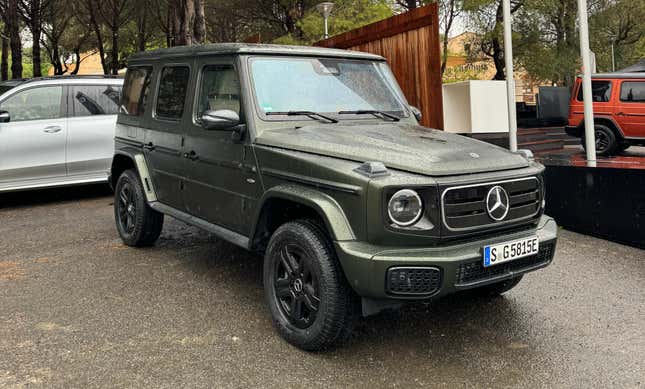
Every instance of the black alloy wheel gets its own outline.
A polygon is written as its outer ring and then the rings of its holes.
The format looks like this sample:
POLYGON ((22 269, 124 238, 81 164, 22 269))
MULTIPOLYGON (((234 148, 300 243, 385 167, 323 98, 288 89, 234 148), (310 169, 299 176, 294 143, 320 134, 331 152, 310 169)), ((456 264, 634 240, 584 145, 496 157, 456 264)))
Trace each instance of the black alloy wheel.
POLYGON ((595 131, 595 137, 596 149, 598 153, 605 153, 609 147, 610 145, 610 140, 608 136, 604 131, 597 129, 595 131))
POLYGON ((114 211, 115 221, 118 233, 123 242, 127 245, 137 247, 153 245, 160 235, 163 225, 164 215, 154 210, 148 205, 142 185, 137 170, 130 169, 125 171, 120 175, 115 188, 114 211))
POLYGON ((313 220, 295 220, 282 225, 272 234, 265 253, 263 279, 266 300, 268 304, 274 326, 280 335, 291 344, 308 351, 317 351, 332 348, 347 341, 360 314, 360 300, 348 284, 330 238, 323 224, 313 220))
MULTIPOLYGON (((605 125, 601 124, 596 124, 594 132, 595 138, 595 142, 596 154, 602 156, 610 156, 616 153, 618 146, 618 140, 614 131, 605 125)), ((583 146, 586 150, 586 142, 583 136, 582 141, 583 146)))
POLYGON ((280 261, 276 261, 274 275, 274 288, 278 306, 288 321, 298 328, 305 329, 312 325, 316 318, 320 305, 318 276, 312 271, 310 263, 311 259, 307 258, 304 250, 296 244, 285 244, 280 250, 280 261))
POLYGON ((135 228, 136 212, 136 208, 135 195, 131 183, 127 182, 120 189, 118 196, 118 203, 117 207, 118 215, 118 221, 123 231, 131 235, 135 228))

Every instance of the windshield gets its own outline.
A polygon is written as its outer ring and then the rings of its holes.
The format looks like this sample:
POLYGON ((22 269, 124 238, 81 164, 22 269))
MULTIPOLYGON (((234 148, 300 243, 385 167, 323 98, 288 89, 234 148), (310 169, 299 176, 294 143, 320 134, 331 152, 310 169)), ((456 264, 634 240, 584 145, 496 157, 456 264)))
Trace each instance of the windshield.
MULTIPOLYGON (((254 58, 251 63, 251 71, 256 100, 262 115, 275 121, 276 115, 266 116, 267 113, 284 113, 292 111, 308 111, 336 115, 342 111, 380 111, 402 116, 406 115, 405 102, 393 76, 386 63, 361 60, 310 58, 254 58)), ((278 120, 285 120, 285 116, 278 116, 278 120)), ((348 119, 346 116, 338 119, 348 119)))

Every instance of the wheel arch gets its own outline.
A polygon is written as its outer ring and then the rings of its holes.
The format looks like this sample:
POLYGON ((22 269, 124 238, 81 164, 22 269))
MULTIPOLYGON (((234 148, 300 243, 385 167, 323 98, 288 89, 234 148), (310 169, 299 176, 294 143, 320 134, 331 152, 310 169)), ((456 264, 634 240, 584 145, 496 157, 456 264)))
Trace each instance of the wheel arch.
POLYGON ((274 231, 281 225, 289 221, 306 218, 311 218, 319 220, 331 239, 339 241, 356 240, 355 235, 340 204, 332 197, 322 192, 309 188, 293 185, 283 185, 269 189, 260 201, 249 241, 250 248, 254 250, 263 250, 274 231))
POLYGON ((109 183, 113 189, 116 187, 116 184, 119 177, 126 169, 136 168, 135 160, 133 154, 125 151, 116 151, 111 164, 109 179, 109 183))
MULTIPOLYGON (((608 116, 594 116, 594 124, 599 124, 604 125, 611 129, 619 140, 621 140, 625 138, 619 125, 615 121, 614 119, 608 116)), ((581 135, 584 136, 585 130, 585 123, 584 118, 580 123, 578 127, 581 131, 581 135)))

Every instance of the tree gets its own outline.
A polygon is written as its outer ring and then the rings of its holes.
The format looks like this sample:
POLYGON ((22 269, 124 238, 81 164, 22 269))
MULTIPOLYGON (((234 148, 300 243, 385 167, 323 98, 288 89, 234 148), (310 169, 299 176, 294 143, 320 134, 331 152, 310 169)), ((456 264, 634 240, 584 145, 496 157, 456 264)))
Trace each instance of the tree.
POLYGON ((8 30, 8 26, 5 22, 4 30, 1 37, 2 43, 1 49, 0 70, 0 79, 3 81, 7 80, 9 76, 8 73, 8 67, 9 45, 8 30))
POLYGON ((42 31, 45 38, 42 43, 46 50, 54 70, 54 75, 63 75, 66 71, 65 58, 61 49, 61 40, 73 17, 73 15, 65 0, 54 0, 49 6, 42 15, 43 25, 42 31))
POLYGON ((119 31, 124 25, 130 21, 133 3, 131 0, 102 0, 98 5, 97 10, 103 23, 109 30, 111 38, 111 47, 109 68, 104 70, 104 74, 109 74, 118 75, 119 66, 119 31))
MULTIPOLYGON (((384 19, 393 15, 393 11, 386 1, 362 0, 337 0, 329 26, 330 35, 335 35, 384 19)), ((323 38, 324 26, 324 20, 320 13, 312 6, 300 20, 296 22, 297 34, 287 34, 275 40, 276 43, 299 44, 310 44, 323 38)))
POLYGON ((8 34, 11 53, 11 77, 14 79, 22 78, 23 71, 22 60, 22 42, 20 34, 20 28, 19 15, 18 0, 6 0, 3 5, 3 14, 5 23, 7 27, 6 29, 8 34))
MULTIPOLYGON (((479 47, 484 55, 490 57, 493 61, 496 70, 493 80, 505 80, 505 68, 502 38, 503 32, 503 4, 502 0, 464 0, 464 7, 470 14, 473 24, 480 34, 477 42, 475 42, 479 47)), ((524 0, 511 0, 511 14, 516 13, 524 4, 524 0)))
POLYGON ((451 30, 454 23, 461 13, 463 8, 463 0, 439 0, 440 21, 439 22, 442 35, 442 50, 441 73, 443 75, 445 71, 448 57, 448 46, 451 30))
POLYGON ((605 0, 600 3, 597 11, 590 17, 590 29, 594 32, 591 36, 591 46, 595 53, 599 68, 603 70, 612 70, 612 45, 615 59, 615 69, 619 69, 637 62, 641 58, 645 56, 645 50, 639 49, 645 42, 645 29, 642 22, 645 18, 645 3, 641 0, 623 0, 619 1, 605 0))
POLYGON ((20 13, 32 36, 32 50, 33 72, 34 77, 41 77, 41 48, 40 44, 43 25, 43 14, 50 5, 52 0, 19 0, 18 4, 20 13))

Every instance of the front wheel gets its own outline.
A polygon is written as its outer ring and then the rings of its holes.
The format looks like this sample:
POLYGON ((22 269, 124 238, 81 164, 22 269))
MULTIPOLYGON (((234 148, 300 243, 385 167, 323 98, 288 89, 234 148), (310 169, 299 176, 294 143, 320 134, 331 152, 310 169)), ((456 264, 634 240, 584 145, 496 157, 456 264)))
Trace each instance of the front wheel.
POLYGON ((275 327, 282 337, 290 343, 305 350, 316 351, 330 348, 346 341, 351 333, 358 311, 357 298, 347 283, 330 241, 323 229, 313 221, 293 221, 285 224, 278 228, 271 238, 264 258, 264 284, 265 294, 275 327))
MULTIPOLYGON (((618 147, 618 142, 615 134, 610 128, 605 125, 597 124, 594 131, 595 137, 595 142, 596 154, 602 156, 609 156, 613 155, 616 151, 618 147)), ((586 144, 585 139, 583 136, 582 141, 583 146, 586 150, 586 144)))
POLYGON ((122 173, 117 182, 115 189, 114 211, 117 230, 122 240, 126 245, 138 247, 147 246, 154 244, 160 235, 163 225, 164 215, 150 208, 146 201, 143 187, 140 180, 137 172, 133 169, 129 169, 122 173))

